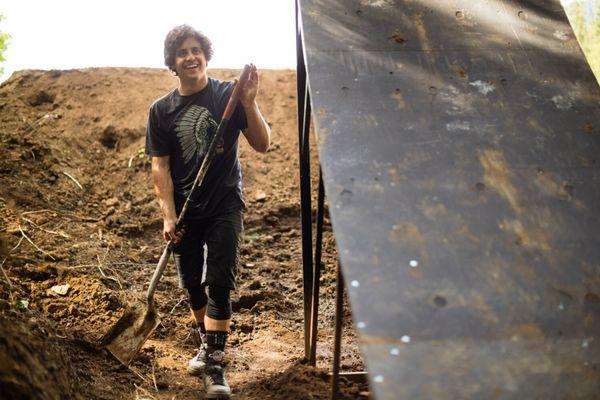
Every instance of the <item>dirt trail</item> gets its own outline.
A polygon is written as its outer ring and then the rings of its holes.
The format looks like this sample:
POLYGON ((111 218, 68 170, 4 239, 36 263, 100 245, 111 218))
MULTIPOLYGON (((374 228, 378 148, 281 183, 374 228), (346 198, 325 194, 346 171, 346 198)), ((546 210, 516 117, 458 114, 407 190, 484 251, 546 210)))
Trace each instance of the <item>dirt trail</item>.
MULTIPOLYGON (((150 162, 143 154, 147 109, 153 100, 175 86, 175 80, 166 70, 107 68, 63 71, 20 71, 0 86, 0 256, 8 279, 0 276, 0 398, 47 399, 202 399, 200 380, 185 374, 187 359, 193 355, 197 344, 184 291, 178 288, 175 268, 169 266, 157 289, 156 300, 164 320, 128 369, 120 365, 105 350, 96 348, 97 341, 121 315, 128 301, 143 294, 163 246, 160 236, 161 221, 150 183, 150 162)), ((228 356, 228 377, 236 399, 328 399, 334 313, 335 247, 327 217, 325 227, 319 345, 317 369, 303 364, 303 323, 295 84, 295 71, 262 71, 259 103, 272 128, 273 146, 264 156, 253 152, 242 137, 240 148, 247 211, 238 290, 233 294, 234 316, 228 356)), ((349 316, 344 325, 342 370, 364 369, 349 316)), ((343 382, 343 394, 346 399, 368 398, 367 387, 343 382)), ((234 70, 211 70, 211 76, 230 81, 239 74, 234 70)))

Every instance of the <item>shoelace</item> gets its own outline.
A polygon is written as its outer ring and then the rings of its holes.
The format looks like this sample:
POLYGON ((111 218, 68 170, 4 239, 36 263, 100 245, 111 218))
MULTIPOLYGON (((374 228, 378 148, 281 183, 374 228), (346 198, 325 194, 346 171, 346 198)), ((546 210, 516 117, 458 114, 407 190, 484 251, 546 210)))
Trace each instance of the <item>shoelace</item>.
POLYGON ((200 361, 204 361, 205 355, 205 351, 204 347, 201 347, 198 351, 197 356, 196 354, 195 358, 200 361))

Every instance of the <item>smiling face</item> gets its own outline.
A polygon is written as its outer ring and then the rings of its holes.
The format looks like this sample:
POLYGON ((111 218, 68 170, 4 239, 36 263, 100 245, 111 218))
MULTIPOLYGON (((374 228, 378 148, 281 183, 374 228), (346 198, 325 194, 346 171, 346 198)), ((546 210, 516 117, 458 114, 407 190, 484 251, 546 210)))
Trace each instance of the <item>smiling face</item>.
POLYGON ((202 46, 196 38, 192 37, 188 37, 183 42, 175 51, 174 68, 182 84, 191 85, 197 84, 206 80, 207 78, 206 71, 207 63, 202 46))

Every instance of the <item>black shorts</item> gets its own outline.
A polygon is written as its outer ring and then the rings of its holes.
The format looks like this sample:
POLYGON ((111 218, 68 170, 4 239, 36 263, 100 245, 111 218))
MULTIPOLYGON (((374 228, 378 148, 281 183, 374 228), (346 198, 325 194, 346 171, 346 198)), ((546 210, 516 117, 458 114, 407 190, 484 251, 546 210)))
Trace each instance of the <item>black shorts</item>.
POLYGON ((215 285, 235 290, 243 225, 243 210, 236 210, 207 219, 189 220, 182 224, 185 231, 181 242, 173 247, 174 256, 179 275, 180 287, 187 288, 202 285, 215 285), (204 249, 206 244, 207 253, 205 258, 204 249))

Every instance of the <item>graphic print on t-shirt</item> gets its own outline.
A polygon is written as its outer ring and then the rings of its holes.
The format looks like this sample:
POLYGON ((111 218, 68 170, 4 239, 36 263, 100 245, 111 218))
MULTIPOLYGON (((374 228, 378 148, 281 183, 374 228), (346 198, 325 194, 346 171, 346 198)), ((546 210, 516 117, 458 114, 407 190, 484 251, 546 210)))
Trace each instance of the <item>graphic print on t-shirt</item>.
MULTIPOLYGON (((210 145, 211 140, 215 136, 218 125, 209 110, 201 106, 195 104, 191 104, 182 112, 179 118, 175 123, 175 130, 182 152, 184 163, 188 164, 196 155, 201 161, 206 154, 210 145)), ((217 146, 216 153, 220 155, 223 151, 223 141, 222 137, 217 146)))

